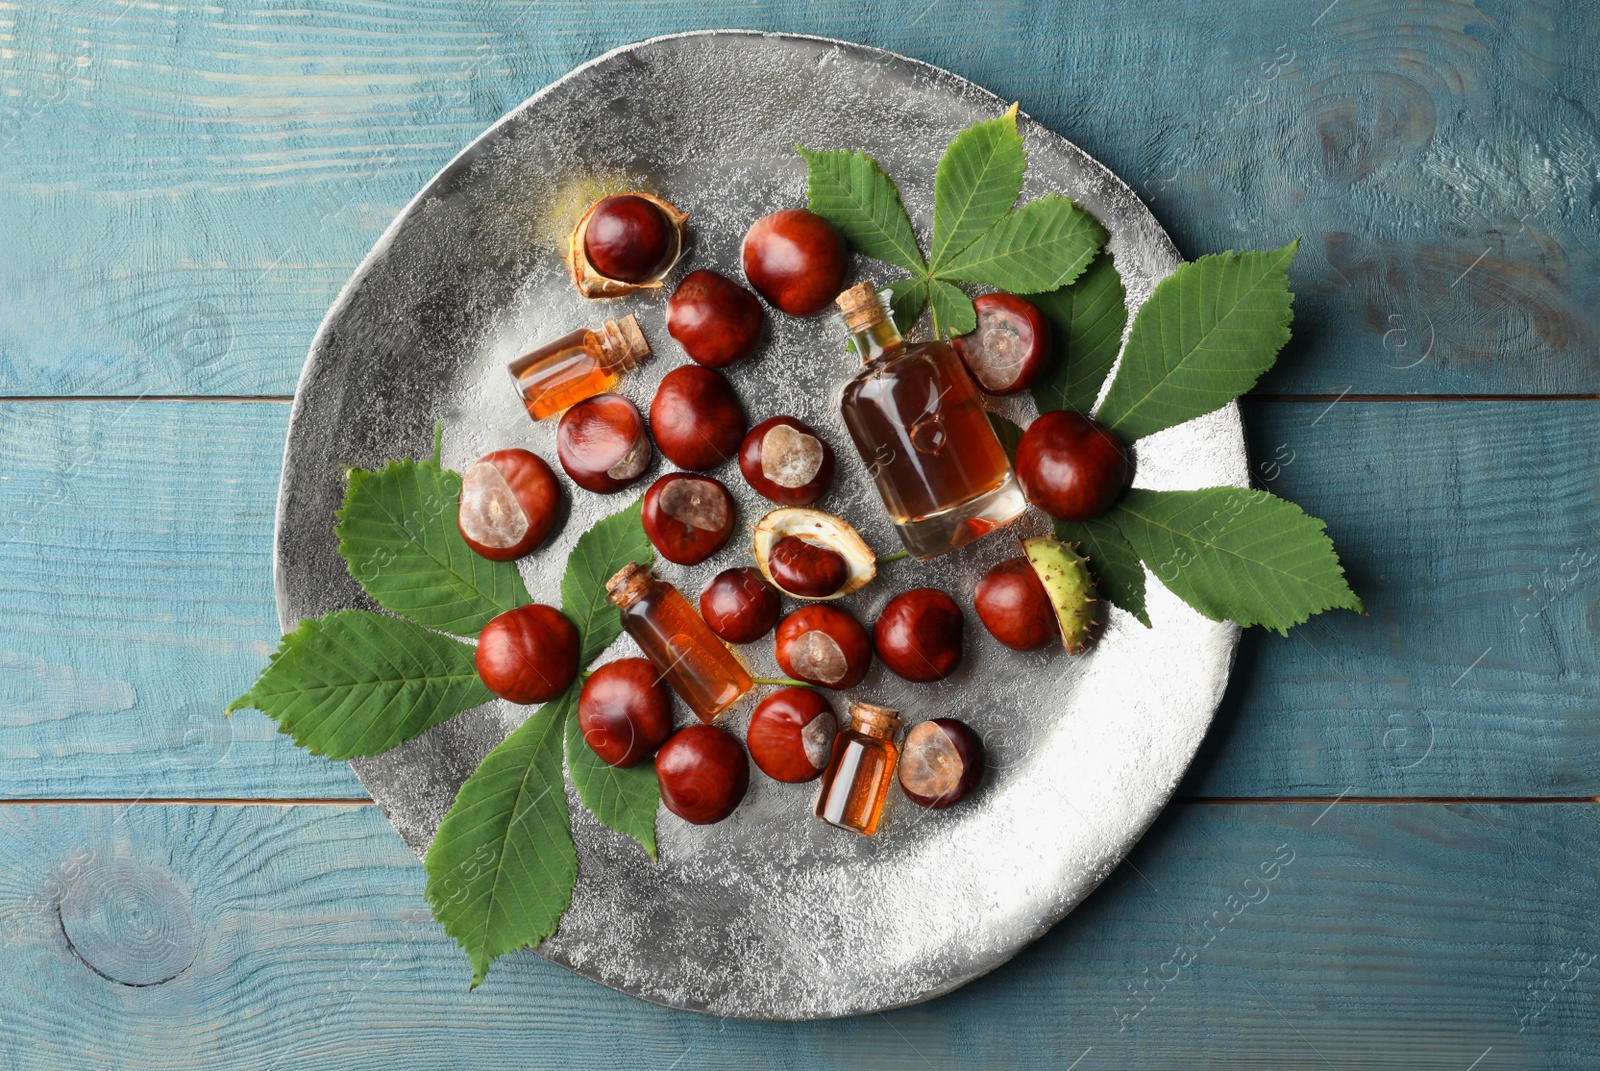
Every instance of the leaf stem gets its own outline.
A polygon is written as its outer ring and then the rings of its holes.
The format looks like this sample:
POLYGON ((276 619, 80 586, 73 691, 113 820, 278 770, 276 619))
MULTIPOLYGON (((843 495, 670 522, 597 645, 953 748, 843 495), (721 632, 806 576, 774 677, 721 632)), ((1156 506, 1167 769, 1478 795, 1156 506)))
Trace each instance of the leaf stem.
POLYGON ((808 682, 787 678, 752 678, 754 684, 767 685, 796 686, 808 688, 815 688, 816 686, 808 682))
POLYGON ((880 557, 876 558, 875 564, 880 565, 909 557, 909 551, 905 550, 880 557))
POLYGON ((435 423, 433 443, 433 451, 432 460, 435 465, 441 465, 442 449, 442 418, 438 418, 435 423))

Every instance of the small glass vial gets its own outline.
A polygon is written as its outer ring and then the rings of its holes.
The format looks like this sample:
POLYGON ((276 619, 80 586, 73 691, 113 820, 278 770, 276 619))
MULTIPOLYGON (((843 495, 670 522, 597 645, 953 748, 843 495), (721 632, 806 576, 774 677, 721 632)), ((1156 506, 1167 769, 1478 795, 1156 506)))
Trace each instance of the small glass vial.
POLYGON ((608 597, 621 611, 624 628, 675 691, 700 719, 708 723, 734 705, 753 685, 752 677, 738 657, 711 631, 693 607, 674 586, 655 577, 649 567, 632 562, 607 582, 608 597))
POLYGON ((538 421, 557 414, 578 402, 613 389, 622 375, 652 353, 633 314, 619 320, 606 320, 599 332, 580 328, 513 361, 507 366, 531 418, 538 421))
POLYGON ((820 793, 815 812, 818 817, 840 828, 868 836, 873 835, 878 827, 886 796, 899 756, 899 749, 894 739, 901 725, 897 711, 862 703, 852 703, 849 709, 851 728, 836 734, 829 763, 823 775, 820 793))
POLYGON ((918 560, 931 559, 999 529, 1023 513, 1026 503, 1006 455, 987 416, 979 391, 954 350, 945 342, 905 343, 870 281, 842 293, 836 300, 866 366, 844 389, 841 406, 843 418, 907 550, 918 560))

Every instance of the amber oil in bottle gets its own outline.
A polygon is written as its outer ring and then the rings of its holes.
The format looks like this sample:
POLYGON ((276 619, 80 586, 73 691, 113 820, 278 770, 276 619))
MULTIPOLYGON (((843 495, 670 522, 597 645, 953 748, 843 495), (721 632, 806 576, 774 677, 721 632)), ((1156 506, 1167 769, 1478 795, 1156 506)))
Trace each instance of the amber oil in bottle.
POLYGON ((607 582, 608 597, 621 611, 624 628, 659 671, 666 682, 703 721, 710 722, 734 705, 753 685, 752 677, 739 658, 713 633, 686 598, 674 586, 655 577, 648 567, 632 562, 607 582))
POLYGON ((634 316, 630 315, 620 320, 607 320, 598 331, 578 329, 516 359, 507 366, 525 405, 533 420, 544 420, 583 400, 613 390, 622 374, 650 355, 651 350, 634 316))
POLYGON ((841 293, 837 301, 865 367, 844 389, 841 406, 844 420, 907 550, 920 561, 936 557, 1002 527, 1020 515, 1026 503, 1006 455, 987 416, 980 393, 955 351, 946 342, 908 343, 902 339, 871 281, 841 293))
POLYGON ((899 748, 894 739, 901 725, 897 711, 862 703, 852 703, 849 709, 851 728, 836 734, 829 763, 822 778, 820 795, 815 810, 817 816, 837 827, 868 836, 873 835, 878 827, 887 793, 899 756, 899 748))

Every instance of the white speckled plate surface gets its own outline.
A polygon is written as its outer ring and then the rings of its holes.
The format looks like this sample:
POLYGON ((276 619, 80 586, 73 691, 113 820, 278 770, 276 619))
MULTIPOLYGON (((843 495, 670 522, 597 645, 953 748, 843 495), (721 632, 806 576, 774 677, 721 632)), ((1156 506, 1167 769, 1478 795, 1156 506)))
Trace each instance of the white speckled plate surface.
MULTIPOLYGON (((459 469, 484 451, 521 444, 554 462, 553 421, 535 426, 516 399, 503 366, 511 357, 576 327, 635 312, 658 352, 622 388, 644 410, 662 374, 686 360, 664 330, 664 297, 687 270, 709 266, 739 279, 739 239, 754 218, 805 201, 805 167, 793 146, 867 149, 896 179, 924 239, 931 221, 933 174, 943 146, 964 126, 1000 114, 1009 103, 947 72, 884 51, 817 38, 721 31, 661 38, 607 53, 529 99, 448 164, 389 228, 341 294, 316 337, 296 396, 279 501, 275 575, 282 627, 337 608, 370 605, 339 559, 333 526, 346 467, 428 455, 435 418, 445 421, 444 464, 459 469), (600 185, 647 188, 690 212, 691 245, 663 292, 592 304, 577 296, 557 251, 566 230, 600 185)), ((540 953, 594 980, 649 1001, 721 1015, 797 1020, 869 1012, 941 995, 1001 964, 1067 913, 1115 867, 1169 799, 1214 715, 1237 643, 1237 627, 1205 620, 1151 580, 1149 631, 1118 610, 1092 654, 1012 653, 994 642, 969 613, 963 667, 938 685, 905 684, 878 665, 850 696, 901 709, 908 723, 939 715, 963 717, 984 733, 994 768, 977 794, 945 812, 925 812, 892 793, 881 833, 865 840, 810 817, 816 785, 779 785, 756 772, 742 807, 721 825, 693 828, 663 810, 658 822, 661 862, 652 864, 634 843, 599 826, 571 795, 581 874, 569 913, 540 953)), ((773 313, 765 349, 728 372, 754 422, 782 412, 799 417, 832 440, 841 465, 824 507, 845 517, 883 554, 898 543, 843 430, 836 399, 854 366, 830 317, 800 320, 773 313)), ((421 854, 464 779, 526 712, 498 702, 466 713, 355 769, 401 835, 421 854)), ((1023 117, 1029 163, 1024 200, 1054 190, 1071 196, 1102 220, 1134 307, 1180 259, 1157 222, 1118 179, 1063 138, 1023 117)), ((1247 467, 1238 412, 1232 407, 1140 442, 1137 485, 1163 489, 1246 483, 1247 467)), ((921 584, 942 587, 968 607, 978 577, 1016 545, 1000 535, 928 564, 897 561, 846 605, 869 624, 893 593, 921 584)), ((572 490, 569 515, 548 544, 520 564, 534 598, 555 603, 565 556, 582 530, 633 499, 572 490)), ((718 570, 749 560, 748 540, 739 539, 699 568, 659 567, 692 598, 718 570)), ((730 463, 719 472, 751 525, 767 510, 730 463)), ((778 676, 768 640, 744 649, 762 675, 778 676)), ((856 275, 892 282, 883 264, 857 259, 856 275)), ((1008 400, 1004 411, 1026 423, 1028 402, 1008 400)), ((742 735, 750 703, 728 721, 742 735)), ((1045 530, 1031 513, 1018 530, 1045 530)), ((663 469, 659 456, 638 490, 663 469)))

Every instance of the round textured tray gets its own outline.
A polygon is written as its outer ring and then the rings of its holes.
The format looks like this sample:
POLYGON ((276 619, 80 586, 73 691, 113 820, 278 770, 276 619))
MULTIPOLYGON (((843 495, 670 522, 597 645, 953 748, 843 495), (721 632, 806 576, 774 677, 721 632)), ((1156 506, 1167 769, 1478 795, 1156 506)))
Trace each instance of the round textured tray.
MULTIPOLYGON (((1007 102, 945 71, 877 49, 807 37, 719 31, 654 39, 601 56, 530 98, 454 159, 393 222, 340 295, 314 340, 295 401, 280 494, 275 565, 282 627, 337 608, 370 605, 339 559, 333 526, 347 468, 428 455, 435 418, 445 421, 443 463, 457 469, 487 450, 521 444, 553 460, 553 421, 530 422, 503 369, 510 358, 573 328, 636 312, 657 353, 620 388, 644 409, 663 373, 685 361, 664 329, 664 296, 687 271, 710 266, 738 279, 740 237, 754 218, 805 201, 805 166, 793 146, 866 149, 897 181, 920 232, 928 232, 935 165, 948 140, 972 122, 1000 115, 1007 102), (691 247, 663 291, 592 304, 577 296, 558 253, 567 228, 600 187, 651 189, 690 213, 691 247)), ((905 684, 877 665, 852 696, 902 710, 908 723, 943 714, 966 719, 985 735, 993 765, 985 785, 959 807, 928 813, 892 792, 883 828, 872 840, 839 831, 810 817, 816 785, 781 785, 757 773, 736 815, 715 827, 692 827, 661 811, 658 862, 594 821, 571 795, 580 874, 568 915, 539 952, 593 980, 650 1001, 722 1015, 799 1019, 869 1012, 941 995, 1004 962, 1078 904, 1120 861, 1170 797, 1215 713, 1237 642, 1237 627, 1206 620, 1150 580, 1151 630, 1117 610, 1091 654, 1009 652, 968 616, 964 665, 938 685, 905 684)), ((809 422, 834 444, 841 465, 823 506, 852 522, 881 554, 899 546, 838 417, 838 394, 854 368, 836 321, 772 315, 770 340, 755 358, 727 370, 754 421, 783 412, 809 422)), ((464 713, 404 746, 353 765, 391 822, 420 855, 475 764, 525 716, 525 708, 498 702, 464 713)), ((1023 199, 1064 192, 1102 220, 1133 309, 1180 261, 1171 241, 1123 183, 1070 143, 1023 117, 1029 164, 1023 199)), ((1139 443, 1137 486, 1175 489, 1247 482, 1247 467, 1238 410, 1231 407, 1139 443)), ((968 607, 978 577, 1017 547, 999 535, 927 564, 899 560, 845 605, 868 623, 895 592, 936 585, 968 607)), ((564 558, 581 531, 633 499, 574 490, 563 527, 520 567, 534 599, 555 603, 564 558)), ((714 573, 750 556, 739 538, 699 568, 658 567, 693 599, 714 573)), ((730 463, 717 473, 736 495, 746 524, 767 512, 730 463)), ((778 676, 769 641, 743 649, 761 675, 778 676)), ((884 265, 857 257, 857 276, 893 282, 884 265)), ((1026 423, 1029 402, 1012 398, 1001 408, 1026 423)), ((1046 531, 1033 510, 1016 530, 1046 531)), ((750 704, 726 720, 742 735, 750 704)))

